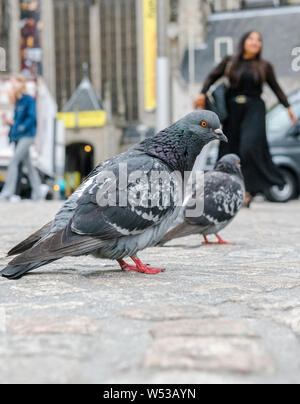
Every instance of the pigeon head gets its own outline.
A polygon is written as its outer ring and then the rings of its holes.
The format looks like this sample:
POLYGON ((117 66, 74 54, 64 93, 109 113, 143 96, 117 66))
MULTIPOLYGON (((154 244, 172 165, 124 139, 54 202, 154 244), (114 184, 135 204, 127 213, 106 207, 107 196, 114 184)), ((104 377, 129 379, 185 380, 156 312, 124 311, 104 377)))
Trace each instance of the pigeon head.
POLYGON ((196 159, 205 145, 214 140, 228 141, 221 128, 221 124, 217 115, 211 111, 199 110, 189 114, 169 127, 160 132, 152 138, 145 141, 136 146, 136 148, 156 157, 160 159, 170 166, 174 170, 182 172, 191 171, 194 165, 196 159))
POLYGON ((218 117, 214 112, 203 110, 199 110, 191 113, 178 122, 183 126, 188 125, 188 129, 189 135, 195 137, 198 141, 205 142, 206 144, 213 140, 217 140, 221 141, 228 142, 227 138, 224 134, 221 128, 221 123, 218 117))
POLYGON ((223 172, 229 174, 236 175, 241 178, 243 178, 243 176, 241 168, 241 160, 239 156, 235 154, 228 154, 221 158, 217 163, 215 167, 215 171, 218 171, 223 172))

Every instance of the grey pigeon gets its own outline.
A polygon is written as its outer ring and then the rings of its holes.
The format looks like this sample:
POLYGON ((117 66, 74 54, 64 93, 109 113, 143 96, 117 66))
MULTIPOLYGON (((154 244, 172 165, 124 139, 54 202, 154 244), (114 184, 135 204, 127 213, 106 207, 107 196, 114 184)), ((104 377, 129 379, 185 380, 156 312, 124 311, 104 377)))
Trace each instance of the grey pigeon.
POLYGON ((5 278, 18 279, 28 272, 67 256, 92 255, 99 258, 117 260, 123 270, 152 274, 162 272, 161 268, 151 268, 143 264, 137 257, 137 253, 146 248, 157 244, 177 217, 181 208, 175 202, 175 175, 167 184, 163 183, 158 192, 149 188, 147 181, 151 180, 153 174, 163 172, 170 175, 176 172, 179 177, 183 177, 186 171, 191 171, 196 158, 206 144, 215 139, 228 141, 220 128, 221 124, 216 114, 208 111, 195 111, 153 137, 138 144, 126 152, 99 165, 71 197, 66 202, 53 221, 31 236, 9 252, 9 256, 18 255, 1 273, 5 278), (168 192, 170 196, 170 203, 165 204, 161 201, 168 192), (131 257, 135 265, 129 265, 123 260, 127 257, 131 257), (124 182, 124 173, 126 169, 128 181, 124 182), (157 203, 153 204, 153 197, 157 193, 157 203), (136 178, 136 172, 142 173, 141 178, 136 178), (138 197, 140 203, 136 203, 138 197))
POLYGON ((245 187, 243 175, 241 169, 241 163, 240 159, 237 155, 231 154, 223 157, 217 164, 214 170, 205 173, 204 178, 204 189, 200 190, 196 198, 195 188, 191 195, 186 198, 184 205, 179 215, 175 226, 164 236, 159 245, 162 246, 170 240, 179 238, 194 234, 199 234, 204 236, 205 244, 230 244, 223 240, 218 234, 222 230, 231 223, 243 205, 245 197, 245 187), (195 205, 195 201, 197 197, 204 198, 203 210, 199 216, 192 217, 186 213, 193 209, 195 205), (213 243, 208 241, 207 236, 213 234, 217 235, 218 243, 213 243))

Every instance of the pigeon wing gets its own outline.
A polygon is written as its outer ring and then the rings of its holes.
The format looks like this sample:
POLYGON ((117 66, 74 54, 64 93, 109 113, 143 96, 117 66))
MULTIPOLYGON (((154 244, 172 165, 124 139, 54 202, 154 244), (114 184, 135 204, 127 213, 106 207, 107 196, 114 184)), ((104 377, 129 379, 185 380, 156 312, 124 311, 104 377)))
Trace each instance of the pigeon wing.
POLYGON ((243 182, 238 177, 219 172, 209 172, 205 174, 205 186, 204 209, 203 214, 197 217, 189 217, 186 213, 185 220, 190 224, 197 225, 206 228, 211 225, 215 224, 216 225, 232 220, 236 215, 242 206, 245 196, 245 190, 243 182))
POLYGON ((172 172, 169 167, 159 160, 146 154, 134 155, 127 161, 126 185, 120 177, 124 173, 120 172, 119 164, 111 165, 110 169, 113 176, 106 177, 100 173, 85 190, 78 203, 71 221, 71 228, 74 233, 94 237, 105 240, 140 234, 149 228, 160 224, 166 216, 172 214, 175 208, 175 191, 176 187, 174 179, 167 181, 157 181, 153 175, 163 173, 168 175, 172 172))

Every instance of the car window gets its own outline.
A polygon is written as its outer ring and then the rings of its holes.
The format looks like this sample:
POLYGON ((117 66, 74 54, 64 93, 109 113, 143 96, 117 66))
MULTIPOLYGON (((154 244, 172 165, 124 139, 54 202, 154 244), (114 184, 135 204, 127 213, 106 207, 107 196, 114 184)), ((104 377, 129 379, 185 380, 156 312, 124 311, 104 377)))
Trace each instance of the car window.
MULTIPOLYGON (((286 134, 291 126, 291 121, 286 109, 283 105, 280 104, 271 110, 267 115, 267 128, 268 138, 273 140, 278 137, 283 136, 286 134)), ((300 100, 292 104, 292 108, 294 113, 297 118, 300 118, 300 100)))

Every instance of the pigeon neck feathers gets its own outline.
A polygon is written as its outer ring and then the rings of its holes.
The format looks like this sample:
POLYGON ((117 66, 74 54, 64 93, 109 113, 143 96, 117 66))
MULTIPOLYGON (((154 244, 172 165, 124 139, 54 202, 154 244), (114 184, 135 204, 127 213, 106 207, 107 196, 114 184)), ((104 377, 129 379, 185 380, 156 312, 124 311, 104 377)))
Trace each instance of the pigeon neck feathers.
POLYGON ((183 175, 185 171, 192 171, 193 167, 198 156, 206 143, 202 138, 188 131, 188 126, 176 125, 176 124, 162 131, 157 134, 152 138, 146 140, 137 145, 135 148, 161 160, 173 170, 178 171, 183 175))

